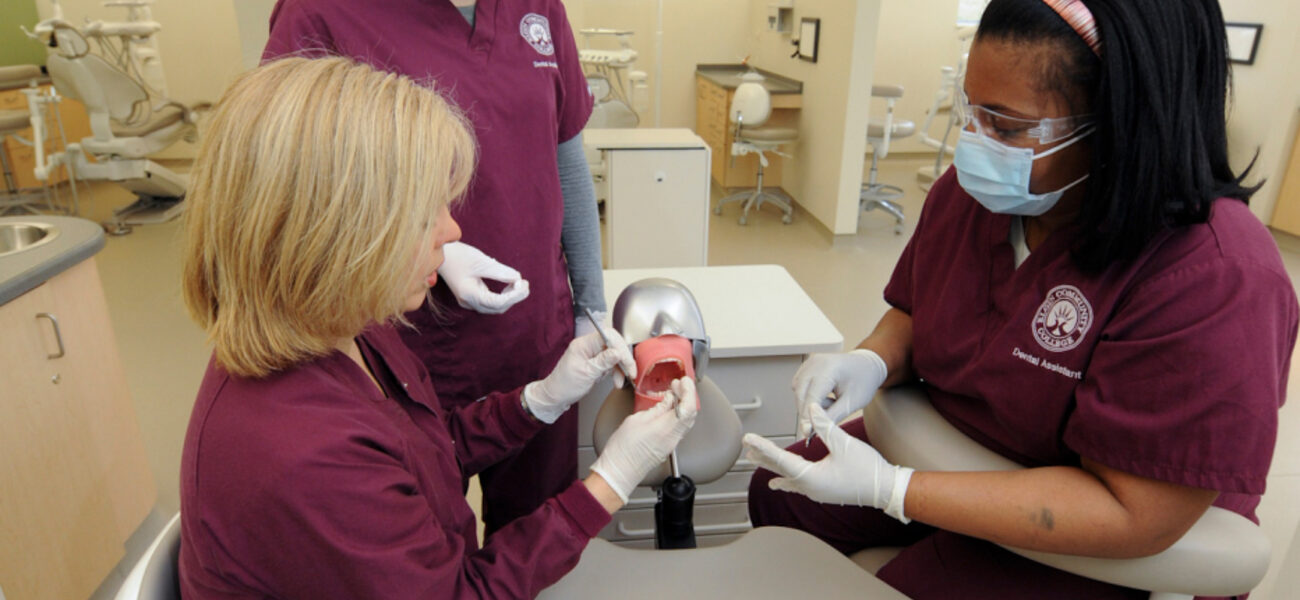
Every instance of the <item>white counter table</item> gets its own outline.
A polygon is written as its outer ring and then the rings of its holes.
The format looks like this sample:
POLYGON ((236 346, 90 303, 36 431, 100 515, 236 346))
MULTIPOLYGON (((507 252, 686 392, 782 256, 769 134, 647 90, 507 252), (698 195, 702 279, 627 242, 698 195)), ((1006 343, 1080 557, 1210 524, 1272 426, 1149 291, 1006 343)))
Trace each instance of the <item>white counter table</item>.
MULTIPOLYGON (((605 277, 606 300, 611 311, 620 292, 630 283, 650 277, 664 277, 676 280, 689 288, 699 304, 711 343, 710 361, 704 374, 718 384, 736 409, 745 431, 760 434, 783 446, 794 442, 795 414, 791 380, 798 367, 809 353, 841 351, 844 338, 784 268, 774 265, 728 266, 606 270, 605 277)), ((747 485, 754 466, 742 458, 727 475, 715 482, 698 487, 695 521, 701 547, 725 543, 751 528, 747 516, 747 485)), ((653 547, 653 491, 641 487, 600 536, 631 547, 653 547)), ((605 381, 580 403, 579 470, 583 476, 595 458, 592 442, 592 428, 597 411, 613 385, 605 381)))

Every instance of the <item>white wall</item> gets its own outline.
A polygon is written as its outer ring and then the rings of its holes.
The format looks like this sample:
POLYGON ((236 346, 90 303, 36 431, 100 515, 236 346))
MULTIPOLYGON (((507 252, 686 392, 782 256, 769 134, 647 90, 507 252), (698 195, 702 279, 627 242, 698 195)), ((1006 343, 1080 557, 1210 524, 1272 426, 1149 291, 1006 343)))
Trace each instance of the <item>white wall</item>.
POLYGON ((1296 133, 1297 111, 1300 107, 1300 51, 1300 18, 1296 17, 1294 0, 1220 0, 1226 21, 1264 24, 1256 60, 1253 65, 1234 65, 1233 73, 1234 93, 1229 122, 1229 147, 1233 165, 1239 171, 1247 165, 1258 148, 1259 159, 1252 173, 1252 182, 1267 177, 1267 183, 1251 200, 1251 211, 1265 223, 1270 222, 1296 133))
MULTIPOLYGON (((794 149, 794 158, 785 162, 782 187, 789 191, 809 213, 835 234, 856 234, 861 173, 866 144, 865 135, 877 37, 876 30, 883 0, 798 0, 794 7, 796 30, 802 17, 821 18, 818 63, 789 58, 793 49, 787 36, 763 33, 753 53, 752 65, 803 82, 803 90, 799 124, 800 139, 794 149)), ((766 27, 765 0, 752 0, 751 31, 760 32, 766 27)))
MULTIPOLYGON (((697 63, 739 63, 745 56, 753 38, 748 26, 750 20, 751 0, 663 0, 663 78, 661 126, 669 128, 695 127, 694 73, 697 63)), ((657 0, 563 0, 580 48, 584 41, 577 30, 583 28, 610 28, 635 30, 630 46, 638 52, 638 60, 631 68, 647 72, 649 86, 647 108, 641 116, 641 127, 653 127, 656 55, 657 0)), ((618 48, 610 37, 593 37, 592 48, 618 48)))
MULTIPOLYGON (((910 120, 921 126, 940 86, 941 66, 956 66, 961 48, 956 36, 958 0, 882 0, 877 35, 874 81, 878 83, 903 85, 905 94, 895 107, 895 117, 910 120)), ((921 143, 919 134, 891 143, 889 153, 935 153, 933 149, 921 143)), ((941 119, 931 128, 935 137, 941 135, 946 119, 941 119)), ((884 110, 884 103, 877 100, 871 106, 871 111, 878 112, 884 110)))
MULTIPOLYGON (((175 99, 188 103, 206 100, 215 101, 233 78, 242 71, 239 38, 233 5, 230 1, 157 0, 152 9, 153 18, 164 27, 157 38, 170 95, 175 99)), ((102 0, 60 0, 65 19, 80 24, 84 19, 114 21, 125 20, 125 8, 109 8, 102 6, 102 0)), ((181 141, 156 156, 164 158, 193 158, 196 146, 181 141)), ((48 18, 52 12, 50 2, 37 0, 41 18, 48 18)))

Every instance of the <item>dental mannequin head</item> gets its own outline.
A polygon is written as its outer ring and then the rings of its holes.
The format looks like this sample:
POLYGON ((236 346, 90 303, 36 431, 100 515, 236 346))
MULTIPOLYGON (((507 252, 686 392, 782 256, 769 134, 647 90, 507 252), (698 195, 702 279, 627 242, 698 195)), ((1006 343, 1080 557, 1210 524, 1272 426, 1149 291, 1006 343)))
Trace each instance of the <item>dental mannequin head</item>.
POLYGON ((699 380, 707 366, 709 343, 699 307, 692 294, 678 282, 662 277, 637 281, 625 288, 615 303, 612 315, 613 325, 632 347, 639 375, 634 384, 636 388, 636 410, 643 410, 662 400, 672 380, 687 376, 699 380))

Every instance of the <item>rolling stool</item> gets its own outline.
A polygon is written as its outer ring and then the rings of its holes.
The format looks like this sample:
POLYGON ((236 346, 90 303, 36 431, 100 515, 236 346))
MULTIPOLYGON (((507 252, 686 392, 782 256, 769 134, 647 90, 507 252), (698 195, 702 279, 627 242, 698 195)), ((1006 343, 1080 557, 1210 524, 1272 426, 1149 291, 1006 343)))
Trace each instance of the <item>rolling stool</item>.
POLYGON ((903 138, 913 135, 916 130, 915 124, 908 120, 894 120, 894 106, 903 94, 903 87, 896 85, 873 85, 871 97, 886 98, 886 114, 883 120, 871 119, 868 124, 867 139, 872 148, 872 158, 869 178, 867 183, 863 184, 860 194, 860 207, 864 212, 878 208, 895 217, 896 221, 894 229, 895 234, 901 234, 904 218, 902 207, 896 201, 905 194, 899 186, 878 183, 878 160, 887 157, 891 140, 895 138, 903 138))
POLYGON ((743 202, 743 211, 738 223, 745 226, 750 210, 759 210, 764 203, 771 203, 781 208, 783 214, 782 223, 787 224, 792 223, 793 201, 782 192, 763 189, 764 170, 769 164, 765 153, 770 152, 785 156, 790 156, 778 151, 779 146, 797 141, 798 135, 797 129, 785 127, 761 127, 770 118, 772 110, 770 93, 762 84, 763 76, 756 72, 748 72, 741 77, 742 82, 735 91, 729 111, 730 121, 736 125, 730 152, 733 158, 753 153, 758 154, 759 164, 755 189, 732 194, 720 200, 714 208, 714 214, 721 214, 723 205, 732 202, 743 202))

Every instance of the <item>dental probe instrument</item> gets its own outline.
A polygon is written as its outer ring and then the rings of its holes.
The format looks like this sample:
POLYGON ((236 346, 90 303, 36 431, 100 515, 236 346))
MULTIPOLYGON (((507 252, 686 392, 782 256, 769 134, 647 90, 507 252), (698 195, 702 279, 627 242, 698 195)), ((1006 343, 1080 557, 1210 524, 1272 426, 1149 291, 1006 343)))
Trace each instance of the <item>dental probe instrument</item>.
MULTIPOLYGON (((597 320, 590 308, 584 307, 584 311, 587 317, 603 341, 605 348, 611 348, 613 344, 601 325, 597 320)), ((620 365, 615 365, 615 369, 617 369, 623 374, 626 381, 632 382, 631 378, 627 377, 627 373, 622 369, 620 365)))

